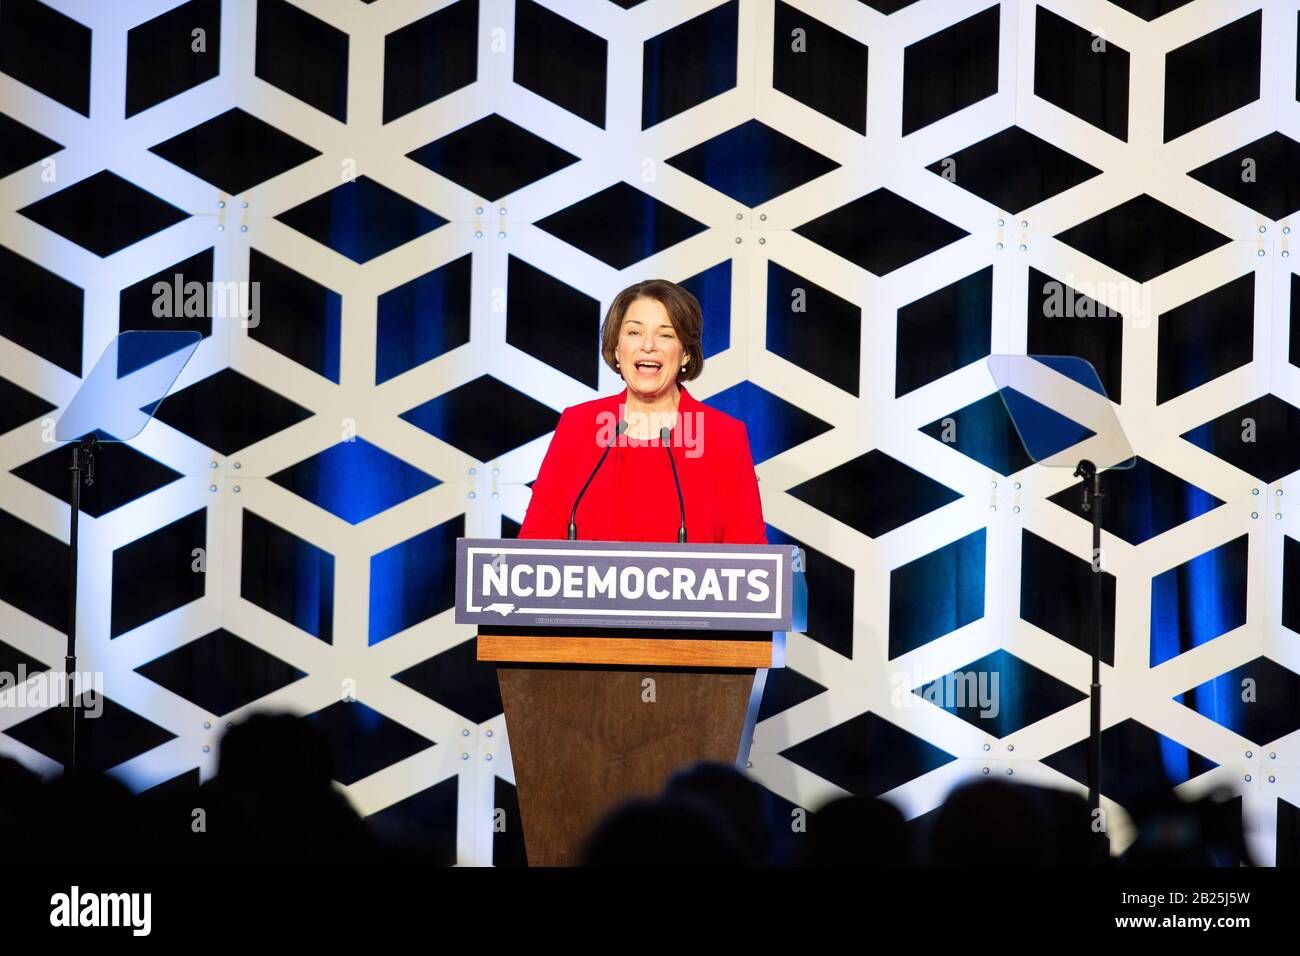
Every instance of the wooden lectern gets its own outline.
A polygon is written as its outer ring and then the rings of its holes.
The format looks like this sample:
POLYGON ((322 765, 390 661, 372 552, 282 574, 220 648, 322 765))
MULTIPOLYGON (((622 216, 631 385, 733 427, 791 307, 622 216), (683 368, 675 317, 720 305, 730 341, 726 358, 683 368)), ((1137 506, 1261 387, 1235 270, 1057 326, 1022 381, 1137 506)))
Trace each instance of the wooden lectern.
POLYGON ((583 841, 606 814, 628 799, 658 795, 672 772, 704 760, 735 765, 752 730, 745 722, 757 709, 754 693, 756 670, 774 666, 774 630, 736 630, 737 625, 778 624, 782 634, 790 624, 790 548, 713 545, 640 545, 600 542, 523 542, 462 539, 474 550, 503 549, 506 562, 545 561, 538 546, 553 545, 561 563, 608 557, 617 572, 633 561, 672 567, 689 565, 697 569, 757 555, 777 558, 773 586, 776 615, 739 611, 732 601, 730 618, 702 599, 703 610, 680 610, 691 602, 676 601, 675 610, 645 609, 646 601, 563 599, 548 605, 533 595, 497 594, 476 600, 473 589, 485 587, 473 571, 458 570, 458 619, 477 619, 477 660, 496 664, 530 866, 576 865, 583 841), (518 615, 520 624, 481 624, 483 608, 510 608, 498 616, 518 615), (638 614, 655 618, 653 627, 634 627, 638 614), (520 600, 545 606, 516 608, 520 600), (680 626, 697 620, 708 628, 680 626), (563 624, 537 624, 561 617, 563 624))

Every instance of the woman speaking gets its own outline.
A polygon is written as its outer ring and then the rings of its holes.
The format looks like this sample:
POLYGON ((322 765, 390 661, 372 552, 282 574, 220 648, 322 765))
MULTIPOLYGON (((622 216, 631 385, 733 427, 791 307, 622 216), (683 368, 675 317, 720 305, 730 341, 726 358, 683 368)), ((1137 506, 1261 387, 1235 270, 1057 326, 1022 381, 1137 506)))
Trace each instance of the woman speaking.
POLYGON ((669 280, 642 281, 620 292, 612 302, 602 328, 601 351, 604 362, 620 374, 626 386, 621 392, 569 407, 562 413, 539 472, 520 534, 520 538, 766 544, 765 524, 745 424, 696 400, 683 385, 703 371, 702 316, 698 301, 690 292, 669 280))

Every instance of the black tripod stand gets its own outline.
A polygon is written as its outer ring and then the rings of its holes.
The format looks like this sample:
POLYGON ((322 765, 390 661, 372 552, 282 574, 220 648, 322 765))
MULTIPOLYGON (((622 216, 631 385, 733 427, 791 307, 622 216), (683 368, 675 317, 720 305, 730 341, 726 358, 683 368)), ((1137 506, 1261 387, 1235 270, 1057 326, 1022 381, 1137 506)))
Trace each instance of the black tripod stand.
POLYGON ((71 445, 70 474, 71 505, 69 542, 67 638, 65 661, 65 674, 69 712, 67 751, 65 774, 76 774, 79 769, 77 747, 78 714, 82 703, 76 696, 77 665, 76 658, 78 551, 79 518, 82 482, 92 487, 95 479, 95 460, 100 446, 97 438, 92 432, 71 445))
MULTIPOLYGON (((1092 586, 1090 620, 1091 681, 1090 686, 1090 718, 1087 763, 1088 804, 1091 817, 1095 822, 1100 803, 1101 699, 1100 662, 1102 634, 1104 628, 1101 553, 1102 505, 1103 496, 1101 474, 1092 461, 1086 459, 1079 462, 1073 476, 1082 478, 1082 510, 1090 516, 1092 532, 1092 586)), ((1105 834, 1104 829, 1098 842, 1098 855, 1100 856, 1105 834)))

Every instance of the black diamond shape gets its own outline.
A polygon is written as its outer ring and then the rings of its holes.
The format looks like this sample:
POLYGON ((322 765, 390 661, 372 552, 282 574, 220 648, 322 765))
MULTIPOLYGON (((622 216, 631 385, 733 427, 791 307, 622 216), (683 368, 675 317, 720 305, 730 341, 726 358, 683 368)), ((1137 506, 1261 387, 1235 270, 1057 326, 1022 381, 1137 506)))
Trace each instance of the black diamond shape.
POLYGON ((752 119, 711 139, 666 159, 667 164, 709 185, 746 206, 757 206, 838 168, 840 164, 756 120, 752 119))
POLYGON ((447 220, 381 184, 362 176, 280 214, 275 218, 358 263, 365 263, 445 224, 447 220))
POLYGON ((376 323, 376 366, 375 383, 379 384, 410 370, 469 341, 472 256, 467 254, 420 277, 381 294, 378 299, 376 323))
POLYGON ((401 418, 481 461, 487 462, 554 429, 559 417, 558 413, 524 393, 489 375, 484 375, 403 413, 401 418))
POLYGON ((100 256, 105 257, 188 218, 187 213, 109 171, 105 170, 19 210, 20 214, 100 256))
POLYGON ((925 256, 967 235, 966 231, 885 188, 880 188, 798 227, 793 231, 876 275, 884 275, 925 256))
POLYGON ((892 660, 984 617, 986 531, 982 528, 890 571, 889 637, 888 658, 892 660))
MULTIPOLYGON (((504 814, 505 826, 493 828, 492 862, 495 867, 527 867, 527 859, 517 789, 499 776, 494 778, 494 806, 504 814)), ((613 0, 623 6, 629 7, 643 0, 613 0)))
POLYGON ((216 716, 222 716, 261 698, 306 676, 304 672, 288 664, 223 628, 219 628, 135 669, 138 673, 216 716))
POLYGON ((1281 620, 1284 626, 1294 631, 1300 632, 1300 541, 1289 536, 1284 536, 1283 567, 1283 595, 1281 620))
POLYGON ((880 13, 886 15, 890 15, 903 9, 918 1, 916 0, 858 0, 880 13))
POLYGON ((1236 279, 1160 315, 1158 321, 1158 354, 1156 403, 1161 404, 1251 362, 1253 351, 1254 272, 1249 272, 1236 279), (1205 349, 1205 342, 1214 342, 1214 349, 1205 349))
POLYGON ((57 406, 0 376, 0 435, 10 431, 20 425, 28 423, 56 409, 57 406))
POLYGON ((1109 38, 1104 39, 1104 48, 1098 48, 1098 36, 1040 5, 1036 7, 1034 77, 1034 94, 1123 141, 1127 141, 1130 61, 1130 53, 1109 38))
MULTIPOLYGON (((97 518, 169 484, 182 477, 181 473, 121 442, 108 441, 100 444, 96 453, 94 485, 82 485, 80 496, 80 512, 97 518)), ((60 446, 40 457, 13 469, 11 473, 70 505, 70 492, 68 474, 70 451, 67 446, 60 446)))
POLYGON ((460 0, 385 36, 383 99, 383 122, 387 123, 474 82, 477 68, 479 0, 460 0))
POLYGON ((732 300, 732 260, 728 258, 680 281, 681 285, 695 296, 699 303, 703 318, 702 345, 706 359, 725 351, 730 345, 731 304, 732 300))
POLYGON ((346 122, 349 38, 347 34, 284 0, 258 0, 255 63, 255 75, 291 95, 342 122, 346 122))
POLYGON ((427 529, 372 556, 370 560, 370 614, 368 626, 368 642, 372 646, 452 608, 455 603, 455 541, 465 533, 465 517, 462 513, 438 525, 427 529), (415 567, 422 569, 418 577, 410 575, 409 569, 415 567))
POLYGON ((862 135, 866 132, 868 65, 868 47, 858 40, 831 27, 801 10, 779 0, 775 5, 774 36, 791 37, 801 30, 806 43, 802 48, 790 42, 774 43, 772 87, 862 135), (817 50, 817 56, 807 56, 808 50, 817 50))
POLYGON ((930 701, 991 736, 1001 739, 1087 698, 1086 694, 1000 648, 980 659, 914 689, 915 694, 930 701))
POLYGON ((64 148, 61 144, 24 125, 6 114, 0 111, 0 178, 3 178, 64 148))
POLYGON ((870 712, 866 712, 782 751, 780 755, 857 796, 878 796, 954 760, 954 756, 870 712))
POLYGON ((805 563, 805 578, 809 593, 817 596, 808 603, 805 636, 819 643, 845 658, 853 659, 854 569, 786 534, 769 524, 767 528, 767 537, 770 544, 796 544, 802 549, 805 563))
POLYGON ((992 310, 992 265, 898 309, 895 372, 896 378, 895 393, 897 398, 988 355, 990 351, 992 310))
POLYGON ((196 767, 139 792, 137 796, 145 798, 143 802, 151 801, 156 799, 164 802, 176 797, 183 797, 187 799, 198 793, 200 785, 200 770, 196 767))
POLYGON ((3 641, 0 641, 0 671, 6 675, 5 684, 9 687, 14 686, 14 682, 21 684, 29 676, 52 670, 51 666, 36 658, 3 641))
POLYGON ((407 462, 358 436, 353 436, 271 475, 269 479, 351 524, 357 524, 439 484, 439 480, 416 468, 407 462))
POLYGON ((476 657, 476 639, 471 638, 394 675, 393 679, 415 690, 475 724, 480 724, 502 713, 503 709, 494 665, 479 662, 476 657))
MULTIPOLYGON (((1249 537, 1243 534, 1234 539, 1153 576, 1151 584, 1150 642, 1149 666, 1153 668, 1246 624, 1247 596, 1247 575, 1249 564, 1249 537)), ((1286 598, 1284 593, 1283 604, 1285 616, 1286 598)))
POLYGON ((961 494, 877 449, 874 449, 791 488, 788 493, 869 537, 876 538, 951 502, 961 498, 961 494))
POLYGON ((153 147, 150 151, 228 193, 237 194, 296 167, 321 154, 317 150, 239 108, 234 108, 153 147))
POLYGON ((907 135, 996 93, 999 50, 999 7, 995 5, 910 45, 904 51, 902 134, 907 135))
MULTIPOLYGON (((1220 506, 1223 501, 1179 477, 1142 458, 1136 458, 1133 468, 1107 471, 1103 480, 1107 499, 1102 512, 1103 529, 1133 545, 1138 545, 1220 506)), ((1082 510, 1082 481, 1051 496, 1049 500, 1090 523, 1091 514, 1082 510)))
POLYGON ((1178 695, 1173 699, 1222 726, 1262 746, 1288 735, 1300 728, 1300 675, 1265 657, 1258 657, 1178 695))
MULTIPOLYGON (((1062 282, 1030 266, 1027 273, 1026 317, 1028 329, 1026 350, 1030 355, 1078 357, 1088 361, 1094 368, 1108 398, 1117 403, 1121 401, 1124 316, 1062 282)), ((1136 322, 1139 316, 1129 316, 1136 322)))
POLYGON ((1142 194, 1058 234, 1057 239, 1123 274, 1140 282, 1145 282, 1229 242, 1230 238, 1146 194, 1142 194))
POLYGON ((479 197, 494 202, 528 185, 578 161, 578 157, 543 138, 497 114, 493 113, 407 154, 409 158, 475 193, 479 197))
POLYGON ((82 374, 82 344, 83 290, 58 275, 0 245, 0 335, 78 377, 82 374))
POLYGON ((1293 273, 1290 277, 1290 322, 1289 351, 1288 360, 1293 365, 1300 366, 1300 275, 1293 273))
MULTIPOLYGON (((177 736, 119 704, 105 695, 98 697, 93 707, 84 695, 79 699, 88 710, 94 710, 102 700, 102 713, 92 719, 86 719, 86 712, 77 724, 77 756, 79 769, 92 774, 99 774, 172 740, 177 736)), ((30 718, 6 730, 6 734, 60 764, 65 762, 67 750, 68 711, 63 706, 46 708, 30 718)))
POLYGON ((1044 201, 1100 174, 1102 170, 1015 125, 930 164, 927 169, 1008 212, 1015 213, 1044 201))
POLYGON ((312 412, 228 367, 166 398, 155 414, 157 419, 223 455, 230 455, 310 417, 312 412))
MULTIPOLYGON (((1091 654, 1092 634, 1090 623, 1093 567, 1090 562, 1025 529, 1022 533, 1020 596, 1020 618, 1079 649, 1091 654)), ((1100 659, 1113 666, 1114 652, 1116 578, 1111 573, 1102 570, 1102 629, 1100 659)))
POLYGON ((731 0, 646 40, 643 47, 642 128, 647 129, 708 100, 736 86, 739 18, 739 4, 731 0))
POLYGON ((1188 172, 1189 176, 1271 219, 1279 220, 1300 209, 1300 175, 1296 171, 1300 163, 1300 143, 1276 131, 1188 172), (1244 175, 1247 169, 1252 175, 1248 178, 1244 175))
MULTIPOLYGON (((379 840, 389 858, 400 865, 451 866, 457 863, 457 826, 460 776, 455 775, 365 817, 366 824, 379 840)), ((520 831, 519 817, 515 814, 512 827, 507 821, 507 828, 520 831)), ((501 832, 494 826, 494 842, 501 832)), ((501 808, 501 803, 494 803, 494 808, 501 808)))
POLYGON ((798 406, 764 389, 747 379, 707 398, 704 403, 746 423, 752 458, 756 465, 801 444, 829 430, 832 426, 798 406))
POLYGON ((1277 820, 1276 853, 1275 866, 1280 867, 1291 867, 1300 866, 1300 806, 1293 805, 1279 796, 1277 800, 1277 820))
POLYGON ((1164 142, 1170 141, 1260 98, 1262 12, 1257 10, 1232 23, 1170 51, 1165 57, 1164 142))
MULTIPOLYGON (((1101 792, 1123 804, 1130 799, 1154 792, 1167 790, 1218 766, 1215 762, 1132 719, 1127 719, 1103 730, 1101 737, 1101 792)), ((1082 784, 1086 782, 1088 739, 1084 739, 1042 759, 1043 763, 1082 784)))
POLYGON ((1152 21, 1193 1, 1191 0, 1110 0, 1110 2, 1147 21, 1152 21))
POLYGON ((1300 409, 1269 393, 1184 433, 1182 438, 1266 483, 1272 483, 1300 468, 1300 409))
POLYGON ((278 262, 256 249, 250 249, 249 277, 259 290, 257 322, 249 322, 248 336, 333 382, 338 383, 339 376, 342 296, 325 286, 278 262))
POLYGON ((0 600, 14 607, 62 633, 67 631, 67 578, 68 544, 48 534, 0 508, 0 540, 5 544, 0 549, 0 600))
POLYGON ((537 222, 536 226, 616 269, 621 270, 707 229, 706 225, 624 182, 619 182, 537 222))
POLYGON ((126 117, 130 117, 219 75, 221 30, 221 0, 190 0, 128 31, 127 48, 126 117), (194 49, 197 43, 196 30, 202 30, 202 49, 194 49))
POLYGON ((862 311, 860 306, 816 285, 769 259, 766 313, 766 349, 855 396, 859 394, 859 346, 861 337, 862 311), (834 349, 824 347, 829 340, 838 343, 834 349))
POLYGON ((85 116, 90 116, 91 50, 91 29, 37 0, 5 0, 0 5, 0 71, 16 79, 85 116))
POLYGON ((1033 459, 1029 456, 1001 397, 995 392, 920 428, 921 432, 945 444, 966 456, 1005 476, 1021 471, 1033 463, 1033 459))
POLYGON ((203 251, 123 289, 119 298, 119 331, 140 330, 197 330, 205 337, 211 334, 214 296, 207 293, 214 276, 214 248, 203 251), (168 290, 161 294, 155 290, 158 283, 163 283, 168 290))
POLYGON ((196 550, 207 551, 207 511, 202 508, 182 518, 145 535, 113 551, 110 626, 110 637, 114 638, 202 597, 205 593, 206 569, 201 563, 196 571, 196 550))
POLYGON ((327 644, 332 643, 335 566, 334 555, 278 526, 247 508, 243 513, 243 538, 241 551, 240 588, 241 597, 308 633, 327 644))
POLYGON ((327 741, 336 757, 335 778, 339 783, 350 785, 390 765, 429 748, 435 743, 358 701, 340 701, 301 719, 311 722, 327 741))
POLYGON ((769 670, 763 690, 760 706, 756 720, 760 722, 778 714, 825 692, 828 688, 814 681, 788 666, 769 670))
POLYGON ((605 123, 608 46, 606 39, 531 0, 518 0, 514 7, 516 40, 513 73, 514 82, 602 129, 605 123))
POLYGON ((597 387, 599 367, 600 302, 511 254, 507 264, 507 300, 506 341, 593 389, 597 387), (556 315, 565 317, 563 322, 555 322, 556 315))

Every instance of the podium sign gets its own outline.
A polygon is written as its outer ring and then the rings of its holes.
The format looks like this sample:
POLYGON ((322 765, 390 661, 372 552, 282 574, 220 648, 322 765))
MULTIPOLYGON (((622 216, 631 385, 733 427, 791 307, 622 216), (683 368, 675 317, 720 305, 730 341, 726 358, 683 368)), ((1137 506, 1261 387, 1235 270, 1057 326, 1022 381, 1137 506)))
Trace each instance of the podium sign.
POLYGON ((629 628, 677 628, 695 630, 791 631, 796 547, 792 546, 459 538, 457 542, 456 623, 534 627, 629 628))
POLYGON ((458 538, 455 621, 477 625, 477 661, 496 664, 530 865, 566 865, 577 862, 580 842, 603 816, 626 799, 656 794, 672 771, 703 760, 745 765, 761 695, 757 670, 783 666, 784 632, 806 630, 807 598, 802 552, 796 546, 458 538), (645 705, 645 680, 657 687, 654 706, 645 705))

